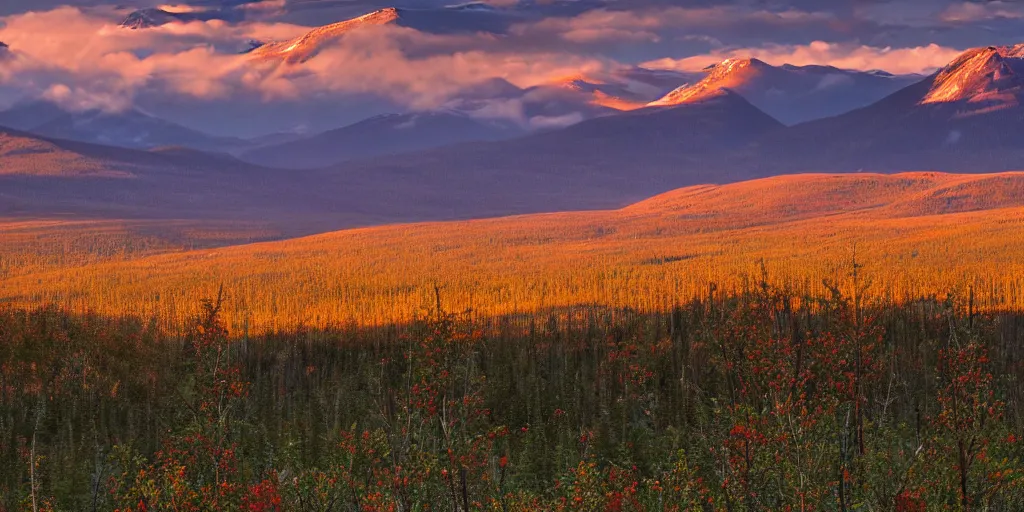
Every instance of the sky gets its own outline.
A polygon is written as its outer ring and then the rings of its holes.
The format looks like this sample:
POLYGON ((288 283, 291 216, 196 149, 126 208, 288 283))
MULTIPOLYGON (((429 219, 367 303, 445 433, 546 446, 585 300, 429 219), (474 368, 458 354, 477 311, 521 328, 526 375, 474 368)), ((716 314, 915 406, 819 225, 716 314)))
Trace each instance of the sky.
MULTIPOLYGON (((729 57, 756 57, 773 64, 828 64, 843 68, 929 74, 969 47, 1018 43, 1024 40, 1024 2, 920 0, 486 0, 489 10, 436 0, 386 2, 374 0, 201 0, 168 4, 145 0, 3 0, 0 4, 0 40, 10 48, 0 50, 0 104, 9 105, 41 97, 76 110, 99 109, 115 112, 136 107, 165 114, 184 124, 202 124, 219 133, 238 132, 236 120, 257 109, 281 130, 317 129, 387 110, 427 110, 439 108, 497 81, 523 89, 540 86, 566 76, 609 73, 633 67, 691 72, 729 57), (253 41, 280 41, 298 37, 316 26, 339 21, 392 5, 410 10, 403 24, 353 32, 321 49, 313 59, 297 65, 260 62, 240 53, 253 41), (117 24, 135 9, 156 7, 194 17, 141 31, 124 29, 117 24), (308 122, 315 113, 324 119, 308 122)), ((494 109, 508 108, 511 117, 523 117, 523 105, 498 105, 494 109)), ((272 130, 272 123, 253 131, 272 130)))

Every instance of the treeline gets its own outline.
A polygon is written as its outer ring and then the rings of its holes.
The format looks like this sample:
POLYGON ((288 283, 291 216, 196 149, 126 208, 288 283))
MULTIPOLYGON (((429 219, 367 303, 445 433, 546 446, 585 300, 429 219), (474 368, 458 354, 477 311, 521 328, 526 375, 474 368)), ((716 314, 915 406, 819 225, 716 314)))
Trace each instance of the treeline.
POLYGON ((572 316, 478 319, 438 308, 416 324, 328 331, 300 330, 248 339, 225 330, 219 300, 208 302, 190 330, 178 338, 161 331, 155 322, 74 315, 54 309, 0 311, 0 511, 161 510, 334 511, 739 510, 1024 510, 1024 313, 975 313, 971 299, 863 304, 855 289, 814 300, 765 287, 732 297, 709 290, 705 297, 656 315, 609 314, 596 309, 572 316))

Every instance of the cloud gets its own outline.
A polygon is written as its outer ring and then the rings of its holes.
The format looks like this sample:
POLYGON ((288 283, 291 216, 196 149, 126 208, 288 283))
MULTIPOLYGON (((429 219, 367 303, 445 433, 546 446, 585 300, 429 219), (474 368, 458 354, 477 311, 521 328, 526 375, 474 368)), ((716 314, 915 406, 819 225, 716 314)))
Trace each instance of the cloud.
POLYGON ((643 64, 647 68, 691 71, 703 68, 729 58, 756 58, 774 65, 790 64, 797 65, 829 65, 844 69, 865 70, 879 69, 898 74, 913 73, 929 73, 953 60, 962 51, 933 44, 908 48, 881 48, 867 46, 816 41, 806 45, 773 45, 757 48, 741 48, 716 51, 708 54, 676 59, 660 59, 643 64))
POLYGON ((232 77, 243 74, 240 58, 235 54, 239 40, 298 33, 298 28, 261 24, 233 27, 219 21, 172 24, 150 30, 129 30, 118 27, 105 18, 92 15, 75 8, 64 7, 48 12, 34 12, 3 18, 0 39, 8 43, 15 58, 1 64, 7 84, 22 88, 27 95, 45 94, 71 108, 82 109, 100 108, 118 110, 130 107, 137 91, 146 87, 166 87, 169 91, 194 96, 213 96, 227 94, 226 82, 232 77))
MULTIPOLYGON (((730 57, 756 57, 774 64, 825 64, 854 69, 884 69, 893 73, 928 72, 949 62, 962 47, 1006 42, 1016 19, 1024 19, 1024 7, 1009 1, 896 0, 815 2, 808 0, 749 1, 667 0, 540 1, 489 0, 501 13, 520 21, 504 33, 428 33, 401 26, 374 27, 349 33, 326 45, 308 62, 290 66, 241 55, 251 41, 283 41, 304 35, 311 27, 273 20, 337 21, 336 17, 386 5, 386 0, 353 0, 298 3, 294 0, 230 1, 246 14, 222 20, 175 23, 143 30, 125 30, 116 26, 127 12, 104 0, 45 0, 82 5, 0 17, 0 39, 12 47, 0 61, 0 89, 28 96, 46 96, 74 109, 125 109, 135 105, 159 103, 163 115, 186 103, 237 115, 243 102, 248 110, 284 112, 296 105, 340 105, 370 99, 395 110, 426 110, 466 104, 467 90, 496 79, 526 91, 567 75, 597 75, 642 62, 657 69, 693 71, 730 57)), ((512 119, 525 125, 567 121, 580 111, 537 108, 537 104, 573 104, 568 94, 539 99, 541 93, 509 92, 472 99, 476 115, 512 119)), ((126 0, 132 7, 157 6, 176 11, 220 8, 225 2, 197 0, 126 0)), ((437 23, 433 12, 414 19, 421 24, 437 23)), ((50 4, 21 2, 25 9, 50 4)))
POLYGON ((964 2, 951 5, 942 12, 938 18, 945 22, 956 23, 969 23, 997 19, 1019 19, 1024 18, 1024 4, 999 1, 988 1, 986 2, 964 2))
POLYGON ((551 18, 534 23, 522 24, 513 28, 512 32, 517 35, 537 37, 544 34, 574 43, 594 43, 604 41, 627 41, 656 42, 668 37, 712 37, 705 34, 693 34, 692 30, 711 31, 726 31, 748 27, 774 28, 808 26, 834 22, 837 18, 831 13, 786 9, 775 11, 750 8, 738 5, 720 5, 712 7, 659 7, 634 10, 591 10, 572 18, 551 18))
MULTIPOLYGON (((231 101, 240 97, 257 97, 266 102, 317 100, 374 94, 411 110, 429 110, 447 105, 465 89, 498 78, 525 89, 571 73, 599 71, 616 64, 606 59, 553 51, 505 51, 488 35, 432 35, 397 26, 369 27, 348 33, 326 43, 312 59, 300 64, 258 60, 240 53, 248 40, 287 40, 304 34, 309 28, 279 23, 252 22, 232 24, 217 20, 174 23, 144 30, 127 30, 116 26, 109 19, 66 6, 52 11, 4 17, 0 39, 9 43, 14 57, 0 62, 0 82, 20 88, 28 96, 43 96, 74 110, 100 109, 117 111, 132 107, 140 94, 174 96, 184 99, 231 101)), ((530 117, 517 107, 517 121, 528 124, 530 117)), ((508 105, 492 111, 510 110, 508 105)))
MULTIPOLYGON (((521 88, 526 88, 549 82, 553 78, 576 72, 597 70, 606 65, 601 59, 556 52, 508 53, 480 50, 468 50, 411 57, 403 50, 398 33, 418 39, 439 39, 439 36, 426 36, 397 27, 383 27, 378 29, 357 31, 344 36, 339 44, 334 44, 322 51, 313 59, 298 68, 282 68, 283 76, 306 75, 326 89, 349 92, 383 91, 395 98, 405 99, 415 106, 426 107, 439 104, 464 88, 495 78, 501 78, 521 88), (346 73, 336 73, 343 68, 346 73)), ((423 45, 431 44, 424 40, 423 45)))
POLYGON ((157 6, 157 8, 166 12, 175 13, 184 13, 203 12, 208 9, 186 4, 165 4, 157 6))
POLYGON ((877 23, 883 26, 900 26, 916 28, 950 28, 952 24, 960 28, 971 28, 984 29, 982 22, 1003 19, 1014 20, 1024 18, 1024 6, 1020 2, 1000 0, 977 0, 961 1, 939 0, 895 0, 883 2, 866 2, 859 5, 854 9, 854 16, 877 23))

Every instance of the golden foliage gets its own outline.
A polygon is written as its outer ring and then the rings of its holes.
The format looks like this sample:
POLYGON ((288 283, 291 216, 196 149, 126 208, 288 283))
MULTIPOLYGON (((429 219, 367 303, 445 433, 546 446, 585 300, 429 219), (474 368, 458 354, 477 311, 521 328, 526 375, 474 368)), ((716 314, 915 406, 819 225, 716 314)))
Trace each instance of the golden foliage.
POLYGON ((257 331, 350 323, 374 325, 411 320, 434 302, 434 285, 439 286, 447 309, 472 309, 477 315, 495 315, 589 305, 657 311, 706 293, 713 283, 720 289, 739 289, 761 279, 761 262, 771 282, 817 296, 827 292, 822 279, 846 279, 855 254, 872 296, 897 300, 965 293, 972 286, 982 307, 1021 308, 1024 300, 1024 174, 964 175, 916 173, 886 176, 871 174, 786 176, 731 185, 684 188, 617 211, 548 214, 461 222, 413 224, 351 230, 278 242, 152 255, 142 250, 143 257, 38 266, 12 271, 0 283, 0 300, 29 305, 54 302, 72 309, 97 308, 99 313, 155 315, 172 326, 192 317, 199 298, 212 296, 222 283, 229 298, 226 313, 231 329, 257 331))

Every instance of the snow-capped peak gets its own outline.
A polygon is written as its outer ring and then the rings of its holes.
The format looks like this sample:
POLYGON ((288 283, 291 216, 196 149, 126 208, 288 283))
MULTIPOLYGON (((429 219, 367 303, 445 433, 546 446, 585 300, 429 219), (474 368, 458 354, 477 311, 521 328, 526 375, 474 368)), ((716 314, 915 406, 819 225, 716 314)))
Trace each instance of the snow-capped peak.
POLYGON ((356 18, 319 27, 298 38, 288 41, 269 43, 251 50, 250 54, 262 58, 281 58, 290 63, 302 62, 314 56, 321 47, 330 40, 350 31, 368 26, 378 26, 392 24, 398 21, 400 17, 400 11, 396 8, 391 7, 378 10, 356 18))
POLYGON ((708 75, 697 84, 681 86, 660 99, 649 104, 649 106, 669 106, 696 102, 720 95, 722 90, 735 87, 747 79, 750 74, 771 68, 771 66, 757 59, 748 58, 744 59, 735 59, 731 58, 706 69, 708 75))
POLYGON ((936 76, 930 90, 920 103, 925 104, 960 102, 993 102, 1005 104, 1009 103, 1016 104, 1016 96, 1024 91, 1024 45, 980 48, 968 50, 940 71, 936 76))
POLYGON ((754 58, 728 58, 712 68, 713 73, 727 74, 739 69, 750 67, 767 67, 769 65, 758 59, 754 58))

